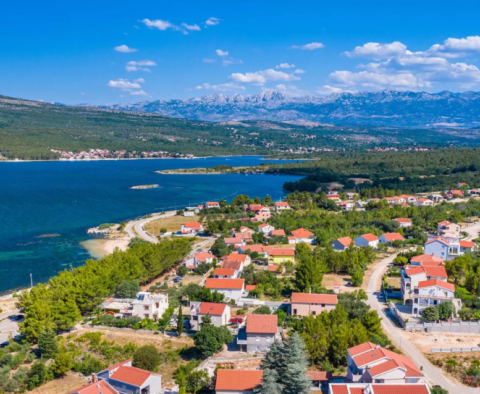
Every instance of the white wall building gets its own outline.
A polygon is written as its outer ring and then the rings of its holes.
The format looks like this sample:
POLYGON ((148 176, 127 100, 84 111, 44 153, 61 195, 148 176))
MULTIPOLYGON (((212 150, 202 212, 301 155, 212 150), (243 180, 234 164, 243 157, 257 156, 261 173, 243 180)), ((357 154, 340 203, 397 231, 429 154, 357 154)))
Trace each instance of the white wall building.
POLYGON ((142 319, 147 318, 154 319, 152 320, 156 321, 161 318, 169 305, 168 296, 164 294, 152 294, 149 292, 139 292, 135 301, 132 302, 133 311, 132 312, 132 316, 138 317, 142 319))

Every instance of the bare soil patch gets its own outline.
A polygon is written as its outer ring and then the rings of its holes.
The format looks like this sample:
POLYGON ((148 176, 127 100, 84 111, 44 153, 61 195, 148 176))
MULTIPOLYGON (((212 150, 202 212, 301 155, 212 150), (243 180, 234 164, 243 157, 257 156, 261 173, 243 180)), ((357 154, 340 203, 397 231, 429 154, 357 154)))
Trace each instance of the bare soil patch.
POLYGON ((415 332, 405 331, 403 335, 421 351, 426 354, 430 354, 431 348, 449 348, 462 347, 466 348, 479 346, 480 342, 480 336, 476 334, 448 333, 427 333, 419 331, 415 332))

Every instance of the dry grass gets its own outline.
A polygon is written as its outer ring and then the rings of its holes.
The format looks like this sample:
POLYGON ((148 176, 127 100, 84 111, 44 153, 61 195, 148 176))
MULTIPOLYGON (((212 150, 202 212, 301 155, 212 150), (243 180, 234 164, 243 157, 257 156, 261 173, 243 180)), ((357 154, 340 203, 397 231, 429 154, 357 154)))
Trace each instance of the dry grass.
POLYGON ((200 285, 204 278, 202 275, 186 275, 182 278, 185 278, 180 282, 184 285, 182 286, 185 286, 192 283, 195 284, 200 285))
POLYGON ((152 234, 156 236, 160 236, 160 229, 165 228, 169 231, 178 231, 181 229, 181 225, 187 222, 194 222, 198 221, 199 217, 195 215, 195 216, 191 217, 177 216, 173 216, 164 218, 160 218, 153 220, 149 222, 145 225, 145 230, 152 234))
POLYGON ((401 284, 401 278, 399 277, 387 277, 387 283, 393 288, 400 288, 401 284))
POLYGON ((33 394, 63 394, 72 392, 76 389, 81 387, 87 383, 87 378, 83 377, 77 373, 68 372, 64 377, 51 381, 29 392, 33 394))

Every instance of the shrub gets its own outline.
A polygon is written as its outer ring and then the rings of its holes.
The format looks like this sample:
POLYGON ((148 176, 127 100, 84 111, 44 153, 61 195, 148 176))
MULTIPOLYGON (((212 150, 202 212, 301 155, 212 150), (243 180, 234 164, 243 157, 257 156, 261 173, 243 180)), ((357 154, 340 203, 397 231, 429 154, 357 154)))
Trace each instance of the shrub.
POLYGON ((146 345, 137 349, 134 354, 132 363, 134 367, 147 370, 152 372, 156 371, 161 361, 160 355, 158 351, 154 346, 150 345, 146 345))

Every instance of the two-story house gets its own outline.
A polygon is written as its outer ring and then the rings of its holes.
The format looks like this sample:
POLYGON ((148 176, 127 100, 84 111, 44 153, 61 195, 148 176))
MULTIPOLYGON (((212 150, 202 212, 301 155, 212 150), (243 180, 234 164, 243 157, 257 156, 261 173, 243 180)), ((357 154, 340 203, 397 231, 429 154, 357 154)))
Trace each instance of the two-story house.
POLYGON ((367 342, 348 349, 347 381, 355 383, 378 383, 387 384, 410 383, 423 383, 425 377, 418 367, 407 357, 381 347, 370 342, 367 342))
POLYGON ((429 386, 425 383, 421 384, 405 384, 401 383, 397 384, 381 384, 359 383, 352 383, 348 384, 340 383, 330 384, 328 390, 328 394, 404 394, 430 394, 429 386))
POLYGON ((218 369, 216 377, 215 392, 217 394, 253 394, 253 390, 262 383, 263 377, 263 370, 240 370, 234 369, 230 370, 226 369, 218 369))
POLYGON ((269 257, 269 262, 270 262, 274 264, 282 264, 289 261, 293 263, 295 262, 295 249, 291 248, 275 248, 270 250, 269 251, 268 253, 269 257))
POLYGON ((70 394, 118 394, 118 392, 105 381, 94 381, 91 383, 87 384, 72 391, 70 394))
POLYGON ((434 204, 432 200, 425 198, 420 198, 416 200, 416 205, 420 207, 433 206, 434 204))
POLYGON ((414 291, 414 295, 412 309, 413 315, 421 314, 424 309, 430 306, 437 306, 443 302, 452 302, 455 308, 453 317, 456 316, 461 308, 461 300, 454 298, 455 289, 455 285, 442 280, 435 279, 432 279, 419 282, 418 286, 414 291))
POLYGON ((354 239, 354 242, 356 246, 363 247, 367 247, 369 246, 375 249, 377 249, 378 248, 379 238, 373 234, 369 233, 370 234, 365 234, 358 237, 354 239))
POLYGON ((281 212, 281 211, 290 209, 289 203, 285 202, 277 202, 273 205, 275 205, 275 212, 281 212))
POLYGON ((196 331, 200 331, 200 325, 204 316, 209 315, 214 326, 218 327, 227 325, 231 317, 231 313, 230 306, 226 304, 205 302, 200 302, 190 301, 190 322, 191 330, 196 331))
POLYGON ((258 315, 252 314, 247 316, 246 325, 240 329, 237 338, 237 344, 239 345, 240 351, 251 352, 264 352, 268 351, 275 340, 281 340, 277 327, 278 321, 277 315, 258 315))
POLYGON ((402 297, 405 302, 413 301, 415 291, 418 287, 420 282, 427 280, 435 279, 443 281, 447 281, 448 277, 445 267, 433 265, 410 265, 403 268, 401 272, 401 289, 402 297))
POLYGON ((452 260, 459 256, 465 254, 461 251, 460 242, 457 238, 445 237, 435 237, 427 241, 424 246, 424 250, 425 254, 430 254, 443 259, 444 260, 452 260))
POLYGON ((234 269, 222 268, 216 268, 213 273, 213 277, 215 278, 219 278, 232 279, 238 278, 239 273, 240 272, 234 269))
POLYGON ((458 238, 460 237, 460 226, 457 224, 444 220, 446 221, 439 222, 437 225, 437 234, 440 236, 458 238))
POLYGON ((202 224, 198 222, 188 222, 181 225, 181 233, 184 234, 194 235, 204 230, 204 228, 202 224))
POLYGON ((202 251, 194 255, 193 262, 193 268, 195 268, 200 264, 202 263, 211 264, 216 257, 213 255, 205 251, 202 251))
POLYGON ((291 236, 288 237, 288 240, 289 244, 305 243, 310 244, 314 244, 315 242, 315 235, 311 232, 303 228, 301 228, 291 232, 291 236))
POLYGON ((206 281, 205 287, 210 289, 212 291, 216 291, 219 293, 224 294, 226 301, 232 300, 236 302, 241 298, 248 295, 248 292, 245 292, 244 287, 244 279, 226 279, 208 278, 206 281))
POLYGON ((264 235, 268 235, 270 232, 271 231, 275 229, 273 226, 267 223, 264 223, 258 226, 258 231, 259 233, 263 233, 264 235))
POLYGON ((411 227, 412 225, 411 219, 407 218, 397 218, 393 220, 400 224, 398 225, 402 228, 404 228, 411 227))
POLYGON ((350 245, 355 244, 353 240, 350 237, 346 236, 348 237, 343 237, 336 240, 330 244, 333 248, 334 250, 339 251, 343 251, 347 249, 350 245))
POLYGON ((132 316, 142 318, 140 319, 148 318, 152 319, 156 321, 162 317, 169 305, 168 298, 167 294, 152 294, 149 292, 139 292, 136 296, 136 300, 132 302, 132 316))
POLYGON ((291 298, 291 315, 297 315, 302 316, 317 315, 325 311, 330 311, 336 308, 338 301, 337 294, 321 294, 299 293, 292 293, 291 298))
POLYGON ((251 257, 246 254, 234 253, 230 253, 227 257, 222 263, 222 268, 232 269, 236 269, 241 272, 243 269, 251 263, 251 257))

